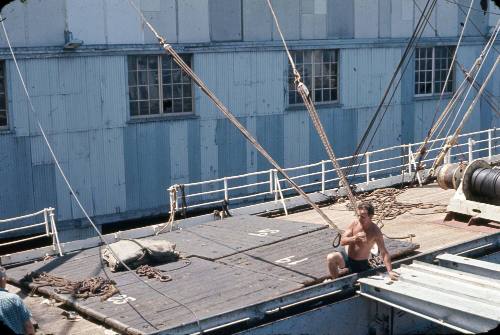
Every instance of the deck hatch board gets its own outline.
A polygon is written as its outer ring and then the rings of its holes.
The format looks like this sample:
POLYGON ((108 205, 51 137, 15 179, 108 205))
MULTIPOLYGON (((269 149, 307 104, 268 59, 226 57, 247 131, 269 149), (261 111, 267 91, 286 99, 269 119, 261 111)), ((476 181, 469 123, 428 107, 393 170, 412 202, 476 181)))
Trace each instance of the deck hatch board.
POLYGON ((238 216, 206 223, 176 231, 164 233, 153 238, 158 239, 166 239, 176 243, 176 249, 182 254, 187 257, 195 256, 207 259, 214 260, 234 254, 304 234, 319 230, 325 230, 326 226, 316 224, 265 218, 254 216, 238 216))
MULTIPOLYGON (((336 231, 332 229, 327 229, 306 234, 276 243, 233 255, 217 260, 220 263, 246 268, 258 273, 267 273, 288 280, 308 284, 313 283, 327 277, 326 257, 329 253, 335 250, 332 245, 333 240, 336 235, 336 231)), ((409 253, 416 249, 419 245, 404 241, 391 240, 386 238, 385 241, 386 247, 391 257, 395 258, 409 253)))

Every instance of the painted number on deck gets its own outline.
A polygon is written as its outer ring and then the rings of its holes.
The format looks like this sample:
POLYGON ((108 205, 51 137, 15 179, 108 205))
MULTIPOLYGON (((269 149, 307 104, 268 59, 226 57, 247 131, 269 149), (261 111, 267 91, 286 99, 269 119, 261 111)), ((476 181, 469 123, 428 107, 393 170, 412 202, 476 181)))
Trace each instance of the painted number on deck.
POLYGON ((266 237, 270 234, 275 234, 280 232, 279 230, 273 229, 266 229, 268 228, 260 230, 259 230, 255 233, 248 233, 249 235, 261 237, 266 237))
POLYGON ((299 260, 292 260, 297 256, 293 256, 293 255, 275 261, 275 263, 287 265, 285 266, 293 266, 300 263, 305 261, 309 259, 308 258, 304 258, 299 260))
POLYGON ((128 302, 134 301, 137 299, 126 295, 117 295, 108 299, 107 301, 116 304, 121 305, 119 304, 124 304, 128 302))

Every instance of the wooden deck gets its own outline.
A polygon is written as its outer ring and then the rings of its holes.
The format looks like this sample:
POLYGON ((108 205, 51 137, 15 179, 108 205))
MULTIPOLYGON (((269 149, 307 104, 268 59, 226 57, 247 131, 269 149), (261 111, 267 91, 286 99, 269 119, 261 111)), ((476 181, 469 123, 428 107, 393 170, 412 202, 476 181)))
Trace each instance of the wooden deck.
MULTIPOLYGON (((82 314, 93 318, 122 332, 146 334, 172 328, 201 319, 212 317, 271 300, 320 280, 326 277, 325 256, 333 250, 331 244, 335 232, 326 226, 314 223, 264 218, 253 216, 239 216, 162 234, 155 237, 177 242, 177 248, 185 258, 173 263, 157 266, 172 277, 172 281, 162 283, 154 279, 147 280, 157 291, 151 289, 127 272, 112 273, 102 265, 99 255, 100 248, 96 247, 49 260, 19 266, 9 270, 9 278, 18 285, 27 285, 21 281, 25 275, 33 271, 43 271, 72 280, 80 280, 93 276, 100 276, 112 279, 116 282, 122 296, 116 296, 103 302, 97 297, 86 299, 74 299, 67 295, 55 293, 52 287, 40 287, 39 292, 69 303, 82 314), (196 315, 190 312, 185 306, 189 307, 196 315)), ((405 242, 388 240, 389 251, 394 255, 411 252, 418 246, 405 242)))

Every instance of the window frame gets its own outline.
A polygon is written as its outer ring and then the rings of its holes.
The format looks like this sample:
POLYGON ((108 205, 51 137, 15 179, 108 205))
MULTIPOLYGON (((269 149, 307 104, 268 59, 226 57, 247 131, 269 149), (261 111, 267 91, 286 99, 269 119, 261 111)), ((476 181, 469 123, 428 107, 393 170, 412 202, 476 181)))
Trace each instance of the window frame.
POLYGON ((5 120, 6 124, 4 125, 0 125, 0 131, 10 130, 10 125, 9 121, 10 121, 9 115, 8 100, 7 88, 6 71, 6 64, 5 60, 1 59, 0 62, 1 71, 3 72, 3 81, 4 91, 3 93, 5 97, 5 106, 4 106, 0 106, 0 108, 5 107, 5 120))
MULTIPOLYGON (((311 79, 311 84, 307 85, 304 79, 304 73, 299 70, 302 81, 306 84, 315 105, 322 106, 338 105, 340 102, 340 61, 340 49, 336 48, 324 48, 322 49, 298 49, 290 51, 293 58, 296 60, 295 53, 300 52, 312 52, 312 62, 311 64, 312 70, 310 75, 311 79), (316 101, 315 98, 315 64, 327 64, 331 65, 335 64, 335 74, 330 73, 329 77, 335 77, 336 86, 327 89, 336 91, 336 100, 316 101), (334 62, 328 62, 314 63, 314 52, 317 51, 321 52, 321 57, 324 57, 324 52, 327 51, 334 52, 335 60, 334 62)), ((290 63, 288 65, 286 75, 286 106, 290 109, 295 109, 303 105, 302 97, 297 93, 297 102, 293 103, 290 103, 290 85, 295 85, 293 81, 294 79, 290 63)), ((325 78, 325 74, 322 74, 321 79, 325 78)), ((325 90, 324 85, 320 89, 325 90)), ((296 88, 292 91, 297 92, 296 88)), ((307 64, 306 62, 301 64, 307 64)))
MULTIPOLYGON (((168 56, 173 64, 176 64, 170 55, 162 54, 129 54, 127 57, 127 98, 128 102, 127 106, 128 112, 128 119, 132 121, 141 121, 169 118, 177 119, 185 117, 188 118, 195 116, 195 95, 194 84, 191 78, 189 78, 189 84, 191 87, 191 111, 187 112, 178 112, 172 113, 164 112, 163 101, 163 85, 164 87, 163 78, 163 57, 168 56), (158 83, 157 81, 158 90, 159 114, 135 115, 131 114, 130 84, 129 79, 129 63, 130 57, 145 57, 147 62, 149 57, 157 57, 157 67, 155 72, 158 77, 158 83)), ((139 85, 138 81, 133 87, 146 86, 148 91, 148 101, 152 101, 154 99, 150 99, 150 84, 148 81, 146 85, 139 85)), ((180 57, 190 57, 190 65, 192 68, 193 55, 192 53, 182 53, 180 57)), ((179 67, 181 74, 181 81, 176 83, 172 82, 172 86, 176 84, 183 85, 182 78, 184 71, 179 67)), ((146 64, 146 72, 149 72, 146 64)), ((147 101, 146 100, 138 100, 131 101, 147 101)), ((181 97, 181 101, 185 98, 181 97)), ((133 71, 137 72, 137 69, 133 71)))
MULTIPOLYGON (((443 95, 450 95, 454 93, 455 87, 454 83, 455 81, 455 69, 454 64, 451 64, 453 58, 453 54, 455 46, 453 45, 444 45, 440 46, 420 46, 416 48, 416 51, 423 49, 432 49, 431 60, 431 93, 417 93, 417 84, 425 84, 428 82, 417 82, 416 78, 417 76, 417 62, 422 58, 417 58, 417 55, 415 55, 414 64, 414 81, 413 92, 415 98, 424 98, 428 97, 439 96, 441 93, 442 87, 439 92, 436 92, 436 49, 441 48, 449 50, 452 53, 445 59, 448 59, 452 68, 451 76, 450 76, 449 80, 451 87, 450 91, 443 92, 443 95)), ((420 73, 428 71, 428 69, 419 69, 420 73)), ((449 67, 446 71, 446 75, 449 71, 449 67)), ((447 82, 443 82, 444 85, 447 86, 447 82)), ((425 58, 426 60, 429 58, 425 58)))

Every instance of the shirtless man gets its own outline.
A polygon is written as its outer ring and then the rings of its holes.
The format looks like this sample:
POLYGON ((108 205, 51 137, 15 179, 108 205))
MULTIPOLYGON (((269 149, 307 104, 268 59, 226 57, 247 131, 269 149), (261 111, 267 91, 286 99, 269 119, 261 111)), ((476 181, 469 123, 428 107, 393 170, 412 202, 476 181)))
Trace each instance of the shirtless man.
POLYGON ((376 243, 391 280, 397 280, 398 274, 393 271, 390 256, 386 249, 381 231, 372 221, 374 213, 374 207, 369 203, 363 202, 358 205, 359 220, 354 220, 348 227, 342 235, 340 244, 348 249, 347 255, 344 249, 343 251, 330 253, 327 257, 327 261, 328 269, 333 279, 337 278, 340 273, 344 274, 348 270, 352 273, 361 272, 370 269, 368 261, 372 247, 376 243))

